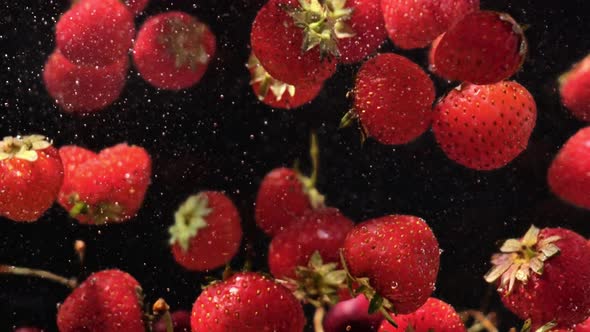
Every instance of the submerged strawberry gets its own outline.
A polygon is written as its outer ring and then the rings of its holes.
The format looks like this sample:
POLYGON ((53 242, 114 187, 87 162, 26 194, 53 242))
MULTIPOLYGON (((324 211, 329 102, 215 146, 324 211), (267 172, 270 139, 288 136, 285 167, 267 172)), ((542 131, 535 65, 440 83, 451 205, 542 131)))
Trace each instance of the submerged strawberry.
POLYGON ((504 166, 515 158, 527 147, 529 138, 535 125, 536 117, 536 104, 528 90, 516 82, 501 82, 495 84, 485 85, 464 84, 452 90, 436 104, 434 115, 433 131, 437 141, 448 157, 463 166, 479 170, 490 170, 499 168, 504 166))
POLYGON ((20 328, 16 328, 13 332, 44 332, 43 330, 38 328, 32 327, 18 327, 20 328))
POLYGON ((172 252, 176 261, 184 267, 190 270, 205 271, 223 266, 229 262, 239 249, 242 233, 239 214, 234 204, 227 196, 220 192, 204 191, 187 199, 175 213, 175 223, 169 229, 171 236, 170 241, 172 252))
POLYGON ((325 332, 376 332, 380 326, 383 316, 379 313, 369 314, 369 302, 364 295, 358 295, 357 297, 340 302, 333 306, 327 314, 323 322, 323 325, 325 332))
POLYGON ((38 219, 56 200, 64 175, 63 165, 58 152, 44 136, 38 135, 28 135, 30 136, 5 137, 0 143, 0 215, 16 221, 32 222, 38 219))
POLYGON ((430 54, 431 66, 433 72, 447 79, 470 82, 476 84, 489 84, 498 82, 506 79, 513 75, 521 66, 524 61, 527 51, 527 43, 522 29, 509 14, 490 11, 479 11, 467 15, 450 28, 433 47, 430 54))
POLYGON ((569 109, 572 114, 577 118, 583 121, 590 121, 590 54, 583 59, 578 63, 577 63, 567 72, 560 77, 560 89, 561 99, 564 106, 569 109))
POLYGON ((173 90, 185 89, 197 83, 204 74, 216 50, 216 39, 208 26, 187 13, 176 11, 171 11, 150 17, 143 25, 140 30, 133 48, 133 60, 142 78, 157 88, 173 90))
POLYGON ((466 330, 461 318, 452 306, 438 299, 431 297, 418 309, 414 312, 406 315, 401 315, 395 316, 395 320, 398 325, 396 328, 387 321, 382 322, 379 332, 413 331, 418 332, 428 332, 432 331, 441 332, 465 332, 466 330))
POLYGON ((125 0, 125 3, 128 8, 133 14, 137 15, 141 13, 145 8, 150 0, 125 0))
MULTIPOLYGON (((191 316, 190 312, 183 310, 179 310, 171 313, 171 317, 173 326, 173 332, 190 332, 191 330, 190 322, 191 316)), ((153 332, 167 332, 165 320, 161 319, 153 325, 153 332)))
POLYGON ((558 153, 551 165, 548 172, 548 183, 552 191, 560 198, 572 204, 586 209, 590 209, 590 126, 580 130, 568 140, 558 153))
POLYGON ((506 307, 523 319, 531 319, 534 325, 541 325, 554 320, 561 328, 568 327, 581 322, 590 316, 590 253, 586 239, 574 232, 563 228, 546 228, 541 230, 532 226, 521 239, 510 239, 504 242, 500 249, 501 253, 492 256, 493 268, 485 275, 485 280, 498 286, 498 291, 506 307))

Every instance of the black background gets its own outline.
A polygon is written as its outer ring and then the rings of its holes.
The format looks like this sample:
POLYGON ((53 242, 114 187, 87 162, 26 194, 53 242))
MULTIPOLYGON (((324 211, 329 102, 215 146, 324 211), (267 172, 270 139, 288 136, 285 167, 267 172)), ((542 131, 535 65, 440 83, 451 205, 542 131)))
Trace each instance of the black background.
MULTIPOLYGON (((564 204, 548 191, 545 178, 547 167, 562 143, 585 124, 573 119, 559 103, 555 78, 590 50, 590 21, 583 0, 557 1, 520 0, 482 1, 482 8, 506 11, 525 26, 531 52, 521 72, 514 77, 535 96, 538 107, 538 121, 527 150, 508 166, 496 171, 479 172, 460 167, 447 159, 429 132, 411 144, 387 147, 369 139, 361 148, 358 132, 352 129, 336 130, 340 118, 351 105, 345 94, 351 88, 358 65, 341 67, 314 102, 296 111, 273 110, 257 101, 248 85, 249 75, 246 69, 250 25, 262 1, 233 0, 171 1, 152 0, 145 13, 136 19, 139 25, 147 16, 171 9, 186 10, 209 24, 217 37, 218 52, 199 86, 180 92, 159 91, 146 84, 132 68, 123 96, 107 110, 84 118, 61 113, 44 90, 40 74, 45 60, 54 47, 54 25, 60 14, 67 9, 67 1, 4 1, 0 6, 0 62, 0 135, 40 133, 51 137, 56 145, 75 144, 96 150, 125 141, 145 147, 152 155, 154 167, 153 181, 140 214, 128 223, 99 228, 77 225, 57 204, 36 223, 22 224, 0 219, 0 263, 43 268, 72 277, 81 273, 72 248, 75 239, 85 239, 88 249, 85 273, 115 266, 133 274, 143 286, 150 302, 163 295, 174 308, 191 309, 205 275, 185 271, 174 262, 167 245, 167 228, 172 222, 173 211, 189 195, 203 189, 225 190, 234 200, 242 214, 246 238, 234 265, 238 266, 249 255, 254 261, 255 268, 264 270, 267 239, 254 227, 253 204, 258 184, 266 172, 279 165, 289 166, 298 157, 308 165, 307 151, 310 129, 318 131, 321 147, 321 174, 319 187, 327 196, 329 204, 338 207, 356 222, 390 213, 409 213, 425 218, 436 234, 444 251, 435 295, 461 309, 485 307, 500 312, 503 330, 520 323, 504 309, 481 277, 489 267, 489 257, 501 239, 520 235, 533 223, 539 226, 563 226, 590 236, 590 213, 564 204)), ((66 297, 69 290, 48 281, 0 275, 0 331, 9 331, 13 325, 29 324, 55 331, 56 304, 66 297)), ((387 41, 381 51, 396 51, 427 67, 425 50, 402 52, 387 41)), ((439 80, 437 84, 438 97, 453 86, 439 80)))

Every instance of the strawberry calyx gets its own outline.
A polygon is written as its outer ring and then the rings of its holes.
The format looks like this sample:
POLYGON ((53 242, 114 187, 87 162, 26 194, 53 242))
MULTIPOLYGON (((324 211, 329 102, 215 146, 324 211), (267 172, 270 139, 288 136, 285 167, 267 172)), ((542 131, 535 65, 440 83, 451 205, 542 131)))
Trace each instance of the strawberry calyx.
POLYGON ((363 126, 360 120, 357 112, 355 109, 351 109, 341 118, 338 129, 341 129, 349 127, 356 123, 358 126, 360 134, 361 144, 364 144, 368 135, 366 128, 363 126))
POLYGON ((256 56, 252 53, 249 58, 247 65, 247 68, 251 70, 252 74, 250 85, 259 84, 258 88, 255 92, 260 101, 264 100, 270 91, 275 97, 276 101, 280 101, 287 92, 292 98, 296 91, 296 87, 273 78, 262 66, 256 56))
POLYGON ((33 162, 38 159, 38 155, 37 151, 45 149, 53 144, 44 136, 40 135, 29 135, 27 136, 5 137, 0 143, 0 161, 12 158, 15 158, 33 162))
MULTIPOLYGON (((551 321, 534 330, 534 332, 548 332, 552 330, 553 328, 557 326, 557 324, 555 321, 551 321)), ((521 332, 531 332, 532 330, 532 323, 531 319, 527 319, 524 323, 522 329, 521 327, 521 332)))
POLYGON ((320 57, 323 58, 329 55, 339 57, 340 53, 338 49, 338 39, 345 38, 351 38, 356 34, 347 22, 350 18, 353 11, 353 8, 345 8, 346 0, 299 0, 299 7, 284 8, 293 19, 296 26, 303 30, 302 54, 318 46, 320 51, 320 57))
POLYGON ((206 29, 205 25, 199 22, 195 21, 187 23, 178 18, 171 18, 166 21, 166 26, 165 30, 158 38, 158 42, 165 47, 174 57, 176 68, 180 68, 187 67, 194 71, 201 65, 206 64, 209 57, 203 45, 202 39, 206 29))
POLYGON ((72 206, 68 213, 73 219, 82 216, 87 217, 97 225, 103 225, 113 221, 119 221, 123 213, 123 207, 117 203, 107 202, 100 202, 100 203, 91 205, 81 200, 78 194, 71 194, 69 201, 72 206))
POLYGON ((189 247, 190 241, 194 236, 196 236, 199 230, 208 226, 205 219, 213 210, 208 205, 208 200, 206 195, 200 192, 199 194, 188 197, 186 201, 182 203, 175 213, 175 223, 169 228, 170 240, 169 242, 171 245, 178 244, 183 251, 187 252, 189 247))
POLYGON ((540 229, 532 225, 526 233, 521 239, 509 239, 504 242, 500 249, 501 253, 494 254, 491 260, 493 267, 483 278, 489 283, 493 283, 500 279, 499 289, 507 288, 508 293, 512 291, 516 281, 527 282, 532 273, 542 275, 544 262, 556 255, 560 252, 559 247, 554 243, 560 240, 560 236, 552 236, 545 238, 539 240, 540 229))
POLYGON ((512 25, 512 31, 520 38, 519 52, 518 52, 521 57, 521 62, 520 60, 519 68, 524 63, 525 57, 528 51, 528 45, 526 39, 524 35, 524 31, 521 25, 518 24, 509 14, 503 13, 498 13, 500 20, 504 21, 512 25))
POLYGON ((310 156, 312 164, 312 173, 309 177, 304 175, 295 167, 296 172, 299 180, 302 184, 303 188, 303 192, 308 196, 310 203, 313 209, 317 209, 325 207, 325 196, 320 193, 315 186, 316 185, 319 172, 319 145, 317 135, 313 131, 310 140, 310 156))

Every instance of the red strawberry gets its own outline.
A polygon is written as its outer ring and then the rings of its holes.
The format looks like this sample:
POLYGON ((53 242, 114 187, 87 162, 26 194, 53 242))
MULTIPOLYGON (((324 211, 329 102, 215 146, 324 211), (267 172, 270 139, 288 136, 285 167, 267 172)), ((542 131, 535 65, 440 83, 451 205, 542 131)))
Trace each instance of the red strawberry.
POLYGON ((120 332, 123 327, 126 332, 145 332, 143 318, 142 303, 143 299, 141 287, 137 281, 130 275, 120 270, 104 270, 91 275, 70 294, 58 309, 57 324, 60 332, 120 332))
POLYGON ((42 136, 36 135, 29 136, 5 137, 0 143, 0 215, 16 221, 22 221, 31 222, 37 220, 56 200, 63 178, 63 166, 57 150, 42 136))
POLYGON ((111 222, 123 222, 133 217, 141 206, 150 181, 151 171, 151 158, 143 148, 129 145, 123 143, 103 150, 92 159, 89 153, 84 152, 84 156, 74 156, 81 150, 71 147, 61 147, 60 152, 66 161, 82 162, 77 165, 66 164, 65 168, 69 170, 59 193, 59 203, 83 224, 101 224, 111 222), (83 162, 86 158, 90 158, 83 162))
POLYGON ((338 209, 330 208, 309 211, 295 222, 273 238, 269 247, 268 260, 270 271, 275 278, 296 278, 295 270, 299 266, 306 266, 314 252, 318 251, 324 263, 339 263, 339 250, 342 246, 347 233, 355 226, 352 221, 341 214, 338 209))
POLYGON ((406 315, 399 315, 394 318, 399 327, 396 328, 387 321, 382 322, 379 332, 413 331, 418 332, 427 332, 431 331, 442 332, 465 332, 466 330, 461 318, 452 306, 438 299, 430 297, 424 305, 414 312, 406 315))
POLYGON ((227 280, 212 285, 204 289, 194 303, 191 319, 192 332, 226 332, 230 331, 251 332, 269 331, 278 332, 302 332, 305 324, 305 320, 302 308, 299 302, 290 292, 287 288, 278 284, 272 280, 257 273, 243 272, 234 275, 227 280))
POLYGON ((105 66, 117 61, 127 54, 132 44, 132 40, 135 34, 134 17, 125 5, 119 0, 84 0, 75 4, 61 16, 56 26, 56 40, 58 48, 65 57, 73 63, 97 66, 105 66))
MULTIPOLYGON (((172 312, 171 316, 173 324, 174 332, 191 332, 190 319, 191 321, 190 312, 182 310, 172 312)), ((153 332, 167 332, 165 320, 161 319, 153 325, 153 332)))
POLYGON ((511 76, 521 67, 527 52, 527 46, 524 34, 521 28, 510 15, 491 11, 479 11, 467 15, 451 27, 441 38, 431 51, 431 69, 437 74, 447 79, 465 81, 477 84, 489 84, 499 82, 511 76))
POLYGON ((558 197, 572 204, 586 209, 590 209, 590 126, 580 130, 568 140, 558 153, 551 165, 548 172, 548 182, 551 189, 558 197))
POLYGON ((419 66, 404 57, 390 53, 378 55, 365 63, 357 74, 354 93, 354 113, 358 116, 366 134, 384 144, 402 144, 407 143, 415 139, 427 130, 431 122, 431 109, 435 94, 434 85, 430 79, 419 66))
POLYGON ((187 13, 176 11, 171 11, 150 17, 141 27, 134 45, 133 54, 134 62, 141 76, 152 85, 160 89, 178 90, 188 88, 200 81, 216 51, 216 39, 208 26, 187 13))
POLYGON ((125 3, 128 8, 133 14, 137 15, 141 13, 145 8, 150 0, 125 0, 125 3))
POLYGON ((574 329, 574 332, 590 332, 590 317, 584 321, 583 322, 576 325, 574 329))
MULTIPOLYGON (((348 233, 344 245, 343 256, 350 273, 360 284, 371 287, 382 299, 391 303, 383 306, 398 314, 405 314, 413 312, 425 303, 433 291, 438 271, 440 254, 437 240, 425 221, 417 217, 405 215, 391 215, 359 223, 348 233), (367 282, 362 278, 368 278, 367 282)), ((377 295, 369 294, 372 298, 377 295)))
MULTIPOLYGON (((307 84, 319 84, 331 76, 336 71, 336 60, 330 56, 321 57, 319 53, 330 53, 322 48, 320 52, 319 38, 311 40, 304 37, 303 29, 304 23, 295 23, 296 19, 289 14, 289 10, 302 19, 307 16, 312 17, 318 17, 313 15, 305 15, 306 11, 301 9, 299 0, 270 0, 259 11, 253 23, 251 31, 251 43, 252 51, 269 74, 276 79, 292 85, 307 84)), ((311 0, 315 9, 322 6, 315 0, 311 0)), ((309 36, 320 36, 310 32, 309 36)), ((343 11, 341 15, 346 15, 348 11, 343 11)), ((334 42, 329 45, 334 46, 334 42)))
POLYGON ((171 249, 176 261, 189 270, 204 271, 220 267, 228 263, 239 249, 242 233, 239 214, 234 204, 227 196, 220 192, 205 191, 189 197, 179 208, 175 214, 175 223, 169 228, 171 249))
POLYGON ((583 121, 590 121, 590 54, 578 63, 573 66, 571 70, 567 72, 560 77, 560 92, 563 105, 569 109, 575 117, 583 121))
POLYGON ((509 81, 488 85, 480 85, 464 84, 452 90, 438 102, 435 108, 433 130, 437 141, 448 157, 463 166, 479 170, 487 170, 496 169, 504 166, 515 158, 526 148, 536 120, 536 105, 533 98, 526 88, 515 82, 509 81))
POLYGON ((21 328, 17 328, 12 332, 42 332, 44 331, 38 328, 32 327, 19 327, 21 328))
POLYGON ((264 69, 255 56, 252 53, 247 64, 251 74, 251 79, 250 84, 258 99, 269 106, 277 108, 290 109, 296 108, 309 102, 315 98, 323 87, 323 83, 309 84, 300 84, 297 86, 288 84, 275 79, 264 69))
POLYGON ((464 16, 479 9, 479 0, 441 0, 437 1, 427 0, 381 0, 381 4, 386 28, 390 38, 397 46, 403 49, 409 49, 426 47, 433 39, 448 29, 451 25, 464 16))
POLYGON ((333 306, 327 314, 323 322, 323 325, 325 332, 376 332, 380 325, 383 317, 380 313, 368 314, 369 306, 369 302, 364 295, 360 295, 355 298, 340 302, 333 306))
POLYGON ((534 325, 544 324, 551 321, 555 321, 559 327, 567 327, 581 322, 590 316, 590 253, 586 239, 574 232, 563 228, 547 228, 540 230, 533 225, 522 239, 507 239, 500 249, 501 253, 492 256, 493 267, 485 276, 486 281, 497 284, 499 293, 506 307, 514 313, 523 319, 531 319, 534 325))
POLYGON ((68 112, 73 112, 86 113, 100 110, 112 104, 119 96, 125 84, 128 67, 128 57, 124 55, 121 59, 103 67, 89 66, 77 66, 70 62, 56 49, 50 56, 45 65, 43 71, 43 78, 47 91, 54 101, 64 110, 68 112))

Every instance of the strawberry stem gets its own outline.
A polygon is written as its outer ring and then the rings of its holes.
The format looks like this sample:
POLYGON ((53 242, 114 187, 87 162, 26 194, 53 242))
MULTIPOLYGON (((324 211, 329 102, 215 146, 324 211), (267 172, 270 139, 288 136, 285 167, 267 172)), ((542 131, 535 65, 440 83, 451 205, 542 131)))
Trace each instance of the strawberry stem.
POLYGON ((174 329, 173 326, 172 318, 169 310, 170 308, 169 306, 163 298, 159 298, 154 304, 152 310, 154 313, 154 315, 162 317, 165 323, 167 332, 173 332, 174 329))
POLYGON ((76 218, 78 216, 82 214, 83 215, 88 214, 89 210, 89 206, 85 203, 81 201, 79 201, 74 204, 72 208, 70 209, 69 214, 72 218, 76 218))
POLYGON ((310 136, 310 156, 312 164, 311 183, 312 187, 316 185, 319 171, 319 146, 317 134, 313 131, 312 132, 310 136))
POLYGON ((313 319, 314 332, 324 332, 323 324, 323 320, 325 316, 326 312, 325 307, 321 306, 316 308, 313 319))
POLYGON ((46 271, 37 269, 33 269, 24 267, 11 266, 7 265, 0 265, 0 273, 18 275, 28 276, 41 278, 56 282, 73 289, 77 287, 78 283, 77 283, 76 279, 69 279, 65 277, 46 271))

